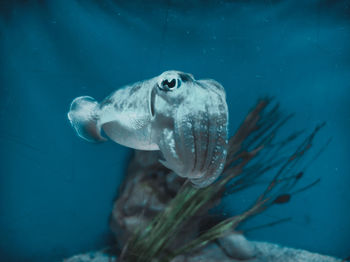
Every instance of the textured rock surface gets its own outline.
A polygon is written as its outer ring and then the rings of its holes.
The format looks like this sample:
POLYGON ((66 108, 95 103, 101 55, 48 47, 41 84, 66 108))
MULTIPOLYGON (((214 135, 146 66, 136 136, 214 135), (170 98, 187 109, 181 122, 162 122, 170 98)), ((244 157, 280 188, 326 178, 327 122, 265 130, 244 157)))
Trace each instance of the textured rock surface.
POLYGON ((108 254, 106 254, 102 252, 96 251, 98 252, 91 252, 84 254, 76 255, 70 258, 64 260, 63 262, 116 262, 117 260, 117 258, 108 254))
POLYGON ((304 250, 282 247, 278 245, 264 242, 251 242, 255 245, 257 254, 258 261, 269 261, 273 262, 277 261, 290 262, 300 262, 304 261, 311 262, 340 262, 343 260, 332 257, 321 255, 316 253, 312 253, 304 250))
POLYGON ((340 262, 343 260, 310 252, 303 250, 284 247, 274 244, 264 242, 248 241, 244 236, 234 233, 227 237, 209 245, 206 247, 192 254, 179 256, 172 260, 172 262, 195 262, 199 261, 212 262, 216 261, 231 262, 241 261, 252 262, 340 262))
POLYGON ((218 239, 217 243, 228 256, 237 259, 246 260, 252 258, 256 256, 256 247, 250 242, 241 234, 235 233, 233 233, 229 235, 218 239))
MULTIPOLYGON (((222 247, 215 243, 213 243, 193 254, 179 256, 172 260, 172 262, 217 262, 240 262, 244 261, 249 262, 342 262, 343 260, 310 252, 303 250, 284 247, 274 244, 263 242, 255 242, 253 241, 248 243, 254 248, 255 252, 254 258, 244 259, 236 259, 229 256, 222 247)), ((64 262, 117 262, 116 257, 100 252, 92 252, 85 254, 77 255, 68 259, 64 260, 64 262)))
MULTIPOLYGON (((113 207, 110 223, 112 229, 119 243, 123 245, 128 236, 135 231, 140 226, 148 224, 158 213, 164 209, 170 200, 174 197, 185 180, 170 171, 159 163, 160 155, 158 151, 137 151, 136 149, 134 156, 130 161, 124 183, 120 191, 120 194, 113 207)), ((182 234, 182 239, 187 235, 191 234, 198 229, 192 228, 191 230, 187 230, 186 234, 182 234)))

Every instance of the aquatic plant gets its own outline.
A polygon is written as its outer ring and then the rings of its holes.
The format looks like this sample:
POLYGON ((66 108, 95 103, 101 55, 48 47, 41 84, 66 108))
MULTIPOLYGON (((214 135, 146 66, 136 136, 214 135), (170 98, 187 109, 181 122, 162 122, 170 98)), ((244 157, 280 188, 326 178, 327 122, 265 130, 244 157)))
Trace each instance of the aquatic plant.
POLYGON ((225 166, 218 180, 214 183, 204 188, 195 188, 186 180, 176 195, 164 209, 146 227, 142 226, 130 236, 123 248, 120 257, 122 261, 144 262, 149 261, 169 261, 178 255, 193 251, 206 245, 210 242, 233 231, 244 221, 266 210, 273 205, 286 203, 290 200, 292 195, 303 191, 318 183, 320 179, 296 189, 306 169, 325 147, 315 154, 306 165, 302 161, 311 147, 315 136, 324 125, 324 123, 317 125, 314 131, 302 138, 304 132, 298 131, 292 133, 284 139, 277 140, 277 133, 288 121, 293 116, 281 114, 278 104, 272 106, 271 99, 265 98, 260 100, 248 115, 236 132, 230 139, 225 166), (172 245, 182 228, 198 222, 202 214, 206 214, 221 198, 251 187, 259 183, 259 177, 270 176, 270 181, 262 192, 257 197, 255 202, 243 212, 232 217, 221 220, 200 234, 186 241, 180 245, 172 245), (293 151, 288 150, 293 143, 297 145, 293 151))

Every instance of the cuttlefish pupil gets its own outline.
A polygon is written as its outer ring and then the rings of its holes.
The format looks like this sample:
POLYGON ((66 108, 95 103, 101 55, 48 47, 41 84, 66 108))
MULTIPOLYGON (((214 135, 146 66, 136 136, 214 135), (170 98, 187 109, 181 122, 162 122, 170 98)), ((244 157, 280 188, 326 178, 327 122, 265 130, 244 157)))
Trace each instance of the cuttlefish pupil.
POLYGON ((171 88, 175 87, 176 83, 176 80, 174 79, 173 78, 170 82, 167 80, 162 81, 162 86, 166 88, 171 88))
POLYGON ((87 96, 78 97, 72 101, 68 117, 71 123, 79 136, 90 142, 99 142, 107 140, 101 134, 101 129, 112 140, 125 146, 140 150, 160 150, 163 157, 160 161, 163 165, 172 170, 180 176, 188 178, 196 187, 205 187, 215 181, 222 171, 226 160, 227 148, 227 132, 228 112, 224 87, 213 79, 197 80, 190 74, 177 71, 167 71, 156 77, 126 86, 115 91, 105 99, 99 103, 91 97, 87 96))

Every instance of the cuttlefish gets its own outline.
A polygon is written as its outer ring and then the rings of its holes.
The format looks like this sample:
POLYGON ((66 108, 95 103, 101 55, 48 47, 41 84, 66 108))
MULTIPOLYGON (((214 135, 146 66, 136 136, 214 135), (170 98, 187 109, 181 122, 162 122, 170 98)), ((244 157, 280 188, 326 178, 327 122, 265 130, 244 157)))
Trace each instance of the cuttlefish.
POLYGON ((167 71, 156 77, 129 85, 115 91, 99 103, 90 96, 81 96, 72 101, 68 115, 71 124, 79 136, 88 141, 95 142, 106 141, 105 135, 119 144, 139 150, 160 150, 163 158, 159 160, 164 166, 170 169, 180 176, 187 178, 197 187, 206 187, 216 180, 223 169, 227 153, 227 135, 228 111, 225 90, 219 83, 211 79, 197 80, 190 74, 177 71, 167 71), (102 129, 105 136, 101 134, 102 129))

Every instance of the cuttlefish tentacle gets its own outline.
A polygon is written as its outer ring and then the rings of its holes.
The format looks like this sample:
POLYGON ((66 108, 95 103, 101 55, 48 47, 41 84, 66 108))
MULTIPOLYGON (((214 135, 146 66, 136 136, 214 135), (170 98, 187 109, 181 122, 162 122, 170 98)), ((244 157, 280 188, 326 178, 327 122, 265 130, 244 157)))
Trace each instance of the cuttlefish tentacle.
POLYGON ((226 158, 227 150, 227 135, 228 109, 223 96, 219 95, 213 97, 215 98, 212 103, 213 108, 216 108, 212 111, 217 112, 217 116, 212 117, 213 121, 215 121, 215 133, 214 131, 215 137, 215 143, 213 152, 213 156, 208 168, 211 170, 217 170, 218 166, 217 165, 222 163, 221 159, 226 158))
POLYGON ((180 176, 185 177, 189 177, 188 173, 191 168, 193 154, 189 154, 188 150, 192 152, 194 149, 193 137, 189 132, 190 129, 185 127, 189 122, 178 116, 188 116, 189 114, 188 110, 184 107, 179 107, 174 114, 175 116, 174 125, 173 130, 165 129, 162 134, 159 147, 165 159, 160 161, 166 166, 171 169, 175 172, 180 176))
POLYGON ((220 174, 223 169, 226 158, 227 152, 226 144, 227 146, 227 140, 225 132, 226 125, 222 124, 222 121, 219 116, 213 128, 216 128, 216 134, 215 139, 212 139, 213 142, 211 147, 212 151, 212 156, 207 159, 206 175, 199 179, 193 182, 196 183, 202 183, 203 185, 207 185, 213 182, 220 174))
POLYGON ((200 169, 203 161, 203 150, 201 142, 202 138, 203 129, 201 127, 201 119, 204 117, 204 113, 200 111, 200 112, 197 113, 199 117, 195 117, 191 118, 192 126, 192 135, 194 139, 194 150, 195 160, 195 164, 192 170, 193 173, 197 173, 200 169))
POLYGON ((192 75, 177 71, 167 71, 157 77, 127 86, 114 92, 100 103, 89 97, 79 97, 72 102, 68 117, 77 134, 84 139, 97 142, 106 140, 101 134, 101 129, 109 138, 118 143, 133 148, 143 150, 161 150, 163 157, 161 163, 175 172, 180 176, 189 178, 196 187, 203 187, 212 183, 222 171, 226 159, 227 149, 227 130, 228 112, 224 87, 214 80, 195 80, 192 75))
POLYGON ((198 175, 192 171, 195 167, 195 138, 192 131, 193 129, 192 121, 193 117, 192 113, 188 107, 184 106, 180 106, 177 112, 175 120, 175 141, 179 141, 176 144, 178 151, 180 152, 183 163, 183 168, 182 172, 185 177, 193 176, 194 177, 198 175))
POLYGON ((164 166, 172 170, 180 176, 183 176, 182 170, 181 168, 183 165, 176 151, 175 145, 175 141, 173 133, 175 131, 173 131, 169 129, 164 129, 162 133, 162 135, 164 139, 160 140, 159 145, 159 147, 162 153, 165 160, 159 160, 164 166))
MULTIPOLYGON (((228 115, 227 106, 224 100, 226 98, 218 92, 217 95, 212 95, 210 100, 207 105, 207 112, 212 112, 209 119, 209 123, 207 126, 207 134, 209 134, 207 143, 202 143, 207 145, 206 156, 202 159, 205 159, 205 162, 201 169, 204 173, 203 177, 195 178, 191 181, 195 184, 199 184, 202 186, 206 186, 210 184, 219 176, 223 169, 226 158, 227 152, 227 127, 228 115)), ((220 87, 219 91, 222 89, 220 87)))

